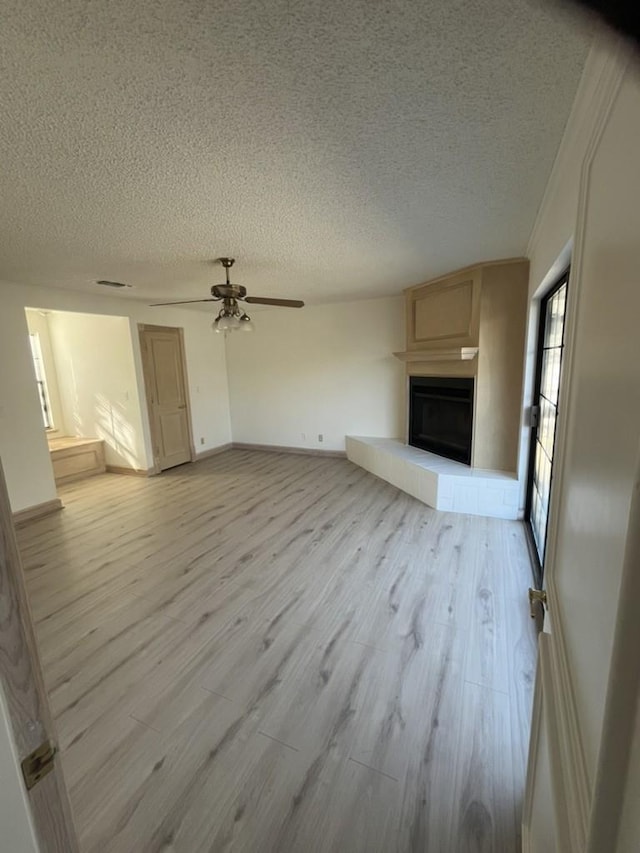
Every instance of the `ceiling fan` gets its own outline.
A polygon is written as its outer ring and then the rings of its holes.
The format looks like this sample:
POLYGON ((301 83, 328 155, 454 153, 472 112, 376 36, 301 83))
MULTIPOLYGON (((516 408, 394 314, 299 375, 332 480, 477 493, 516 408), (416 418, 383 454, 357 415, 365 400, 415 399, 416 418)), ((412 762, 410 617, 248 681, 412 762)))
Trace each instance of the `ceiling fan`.
POLYGON ((235 262, 235 258, 223 257, 218 259, 226 271, 226 283, 211 286, 211 297, 204 299, 197 299, 159 303, 154 303, 151 307, 222 301, 223 305, 212 326, 215 332, 222 332, 238 330, 249 331, 253 329, 251 319, 238 303, 260 304, 284 307, 300 308, 304 306, 304 302, 300 300, 294 300, 248 296, 245 286, 230 283, 230 269, 235 262))

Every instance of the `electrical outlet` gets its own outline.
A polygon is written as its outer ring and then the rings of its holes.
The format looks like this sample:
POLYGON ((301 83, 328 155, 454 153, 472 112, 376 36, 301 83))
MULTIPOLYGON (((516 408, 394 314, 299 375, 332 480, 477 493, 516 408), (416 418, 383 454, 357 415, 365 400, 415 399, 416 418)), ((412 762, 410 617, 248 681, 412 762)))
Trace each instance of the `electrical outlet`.
POLYGON ((205 439, 206 438, 202 437, 200 439, 200 444, 203 445, 205 444, 205 439))
POLYGON ((318 434, 318 442, 321 443, 322 443, 324 439, 323 438, 323 434, 318 434))
POLYGON ((301 435, 301 439, 304 441, 306 441, 306 433, 302 432, 301 435))

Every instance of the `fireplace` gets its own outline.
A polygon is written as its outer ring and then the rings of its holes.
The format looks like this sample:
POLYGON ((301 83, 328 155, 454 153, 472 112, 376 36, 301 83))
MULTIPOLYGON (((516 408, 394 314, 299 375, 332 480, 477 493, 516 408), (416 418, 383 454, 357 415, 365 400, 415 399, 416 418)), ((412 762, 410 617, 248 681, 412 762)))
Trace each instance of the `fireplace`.
POLYGON ((454 460, 470 465, 472 436, 474 378, 428 377, 410 377, 409 420, 409 444, 415 447, 430 451, 454 460))

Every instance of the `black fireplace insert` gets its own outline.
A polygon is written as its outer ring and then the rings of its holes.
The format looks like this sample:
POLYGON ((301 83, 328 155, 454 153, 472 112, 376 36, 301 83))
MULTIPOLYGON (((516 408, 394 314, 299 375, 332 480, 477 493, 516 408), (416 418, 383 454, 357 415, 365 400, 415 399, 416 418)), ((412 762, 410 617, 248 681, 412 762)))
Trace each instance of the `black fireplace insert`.
POLYGON ((433 452, 451 459, 470 465, 472 436, 474 378, 428 377, 410 377, 409 434, 409 445, 433 452))

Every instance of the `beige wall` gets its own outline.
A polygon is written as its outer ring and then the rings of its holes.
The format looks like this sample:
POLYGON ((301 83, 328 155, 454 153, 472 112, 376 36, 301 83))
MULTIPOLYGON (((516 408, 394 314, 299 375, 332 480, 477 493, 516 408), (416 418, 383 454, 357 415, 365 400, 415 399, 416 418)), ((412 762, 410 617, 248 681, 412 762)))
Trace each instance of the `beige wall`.
POLYGON ((229 336, 227 344, 233 435, 234 441, 251 443, 344 450, 346 434, 392 437, 400 437, 403 429, 404 367, 391 353, 404 348, 404 300, 399 297, 308 307, 301 310, 274 309, 252 312, 256 330, 250 334, 235 333, 229 336), (321 432, 325 442, 317 441, 321 432))
MULTIPOLYGON (((130 299, 86 294, 65 290, 0 283, 0 453, 5 471, 12 509, 16 511, 54 499, 56 492, 35 384, 29 347, 25 308, 37 306, 42 309, 126 317, 132 329, 132 343, 138 388, 143 395, 142 371, 136 323, 153 323, 183 327, 184 331, 193 419, 193 436, 197 451, 205 451, 230 442, 231 434, 224 339, 210 331, 211 317, 205 312, 171 308, 154 309, 130 299)), ((152 458, 147 419, 143 423, 144 452, 149 466, 152 458)))
POLYGON ((527 296, 528 264, 517 263, 490 265, 482 268, 482 287, 480 303, 479 338, 476 391, 474 441, 474 465, 483 468, 517 472, 522 400, 523 360, 527 296))

